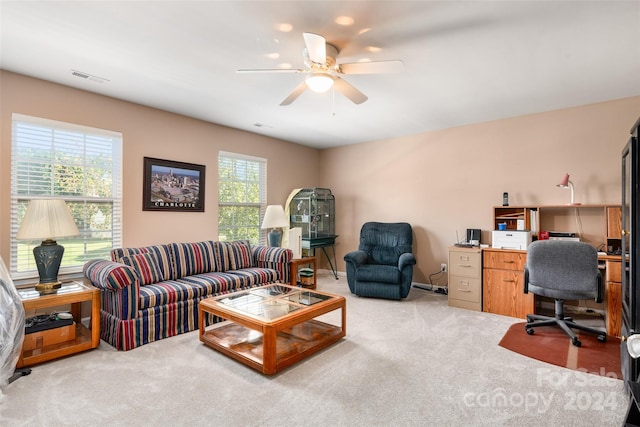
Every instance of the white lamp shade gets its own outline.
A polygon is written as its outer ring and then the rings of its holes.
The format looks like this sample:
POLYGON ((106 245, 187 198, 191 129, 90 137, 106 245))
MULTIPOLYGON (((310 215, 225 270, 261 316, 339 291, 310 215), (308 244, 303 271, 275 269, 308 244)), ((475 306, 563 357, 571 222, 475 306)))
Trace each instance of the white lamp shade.
POLYGON ((277 228, 286 227, 290 225, 284 211, 283 207, 280 205, 268 205, 263 220, 261 227, 262 229, 277 228))
POLYGON ((322 93, 328 91, 332 87, 334 82, 334 78, 329 74, 320 72, 316 72, 308 76, 305 80, 308 87, 313 91, 317 93, 322 93))
POLYGON ((41 200, 37 199, 29 202, 26 212, 19 229, 16 238, 21 240, 36 239, 46 240, 79 235, 79 231, 69 210, 64 200, 41 200))

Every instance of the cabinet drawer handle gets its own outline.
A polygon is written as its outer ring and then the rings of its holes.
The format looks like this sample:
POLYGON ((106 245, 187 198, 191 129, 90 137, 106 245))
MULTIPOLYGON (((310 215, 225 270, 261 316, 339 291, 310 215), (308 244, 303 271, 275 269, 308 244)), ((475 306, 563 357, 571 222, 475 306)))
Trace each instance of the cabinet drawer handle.
POLYGON ((459 268, 460 267, 468 268, 473 266, 466 264, 465 264, 458 264, 459 268))
POLYGON ((458 288, 458 291, 461 292, 465 292, 469 293, 472 291, 467 289, 462 289, 458 288))
POLYGON ((516 280, 510 279, 502 279, 503 282, 514 283, 515 281, 516 280))
POLYGON ((502 261, 505 263, 512 264, 516 261, 510 260, 509 260, 502 261))

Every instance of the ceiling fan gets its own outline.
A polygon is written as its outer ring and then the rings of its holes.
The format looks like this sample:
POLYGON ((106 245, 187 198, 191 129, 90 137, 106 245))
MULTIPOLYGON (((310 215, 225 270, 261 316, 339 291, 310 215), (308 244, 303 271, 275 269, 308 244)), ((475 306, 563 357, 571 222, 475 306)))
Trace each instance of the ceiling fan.
POLYGON ((338 64, 336 60, 338 51, 336 47, 328 43, 323 36, 311 33, 302 33, 306 49, 303 50, 303 57, 305 65, 305 69, 241 69, 236 71, 240 73, 307 73, 305 80, 296 87, 280 104, 282 106, 289 105, 295 100, 308 88, 319 93, 327 91, 332 87, 356 104, 361 104, 369 98, 339 76, 350 74, 370 74, 400 72, 404 66, 401 60, 394 60, 348 63, 338 64))

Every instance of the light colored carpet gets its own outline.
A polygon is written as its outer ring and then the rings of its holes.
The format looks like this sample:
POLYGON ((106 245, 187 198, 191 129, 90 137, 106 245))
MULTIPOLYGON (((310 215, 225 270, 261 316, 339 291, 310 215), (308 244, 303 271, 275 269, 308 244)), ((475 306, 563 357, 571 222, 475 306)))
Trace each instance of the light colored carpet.
MULTIPOLYGON (((199 343, 197 331, 150 344, 128 352, 118 352, 104 342, 95 350, 33 367, 33 372, 6 387, 0 403, 0 426, 190 426, 194 425, 257 426, 398 426, 438 426, 467 425, 490 426, 576 426, 581 425, 620 426, 629 402, 622 381, 573 371, 530 359, 500 347, 498 343, 509 326, 518 319, 448 307, 447 296, 414 288, 406 301, 393 301, 359 298, 350 294, 344 276, 337 281, 330 275, 319 275, 319 289, 347 297, 347 337, 333 346, 274 376, 264 376, 199 343)), ((339 321, 330 314, 325 319, 339 321)))

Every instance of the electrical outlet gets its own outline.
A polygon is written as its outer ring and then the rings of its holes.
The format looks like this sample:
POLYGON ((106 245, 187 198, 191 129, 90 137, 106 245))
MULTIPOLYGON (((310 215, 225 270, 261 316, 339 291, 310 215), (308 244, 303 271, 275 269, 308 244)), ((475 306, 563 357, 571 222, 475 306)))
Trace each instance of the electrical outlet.
POLYGON ((441 272, 447 272, 447 264, 445 263, 441 263, 441 272))

